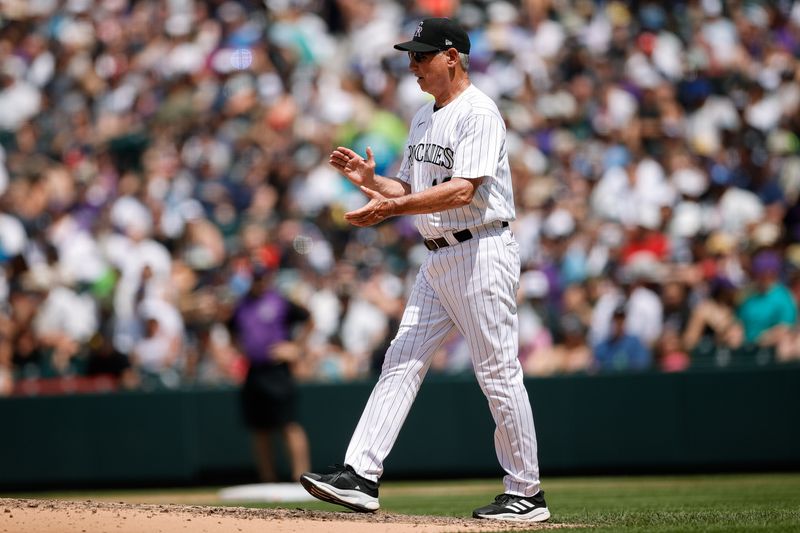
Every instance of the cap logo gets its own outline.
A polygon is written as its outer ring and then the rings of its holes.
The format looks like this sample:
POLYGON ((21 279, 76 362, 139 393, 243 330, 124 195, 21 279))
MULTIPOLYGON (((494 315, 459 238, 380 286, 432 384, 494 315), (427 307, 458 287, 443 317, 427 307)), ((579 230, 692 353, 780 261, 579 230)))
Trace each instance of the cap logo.
POLYGON ((448 18, 437 18, 433 17, 418 21, 411 40, 394 45, 395 49, 409 52, 426 53, 437 51, 442 51, 454 48, 460 53, 469 54, 470 48, 470 39, 466 31, 454 21, 448 18))

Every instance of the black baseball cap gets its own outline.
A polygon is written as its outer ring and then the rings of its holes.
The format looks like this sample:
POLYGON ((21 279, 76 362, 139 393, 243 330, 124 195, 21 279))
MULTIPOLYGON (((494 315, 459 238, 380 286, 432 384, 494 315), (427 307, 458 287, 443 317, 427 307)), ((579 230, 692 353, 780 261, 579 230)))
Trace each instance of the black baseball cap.
POLYGON ((417 27, 412 40, 394 45, 395 49, 414 52, 429 52, 445 50, 454 48, 461 53, 470 54, 470 41, 466 32, 453 20, 446 18, 428 18, 421 21, 417 27))

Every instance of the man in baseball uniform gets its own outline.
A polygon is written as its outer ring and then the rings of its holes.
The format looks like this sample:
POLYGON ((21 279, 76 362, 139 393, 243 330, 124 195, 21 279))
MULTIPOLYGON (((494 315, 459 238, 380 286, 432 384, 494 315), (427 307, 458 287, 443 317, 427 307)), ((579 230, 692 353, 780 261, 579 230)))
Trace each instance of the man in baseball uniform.
POLYGON ((504 478, 505 492, 488 505, 473 511, 473 517, 541 522, 551 517, 540 487, 536 439, 531 407, 518 358, 518 322, 515 303, 520 271, 518 245, 508 226, 515 213, 503 120, 493 100, 471 84, 467 71, 471 44, 465 30, 447 18, 428 18, 419 23, 412 40, 394 46, 409 53, 409 66, 422 90, 434 96, 435 101, 423 106, 414 116, 399 175, 394 179, 376 175, 373 154, 367 147, 367 159, 344 147, 335 149, 329 162, 370 198, 364 207, 344 215, 355 226, 370 226, 396 215, 413 215, 429 253, 416 278, 398 332, 387 352, 380 377, 370 397, 348 447, 342 469, 330 474, 305 473, 299 481, 316 498, 363 512, 378 510, 378 481, 383 472, 383 462, 391 450, 437 349, 455 327, 469 343, 474 370, 496 423, 495 444, 499 462, 507 474, 504 478))

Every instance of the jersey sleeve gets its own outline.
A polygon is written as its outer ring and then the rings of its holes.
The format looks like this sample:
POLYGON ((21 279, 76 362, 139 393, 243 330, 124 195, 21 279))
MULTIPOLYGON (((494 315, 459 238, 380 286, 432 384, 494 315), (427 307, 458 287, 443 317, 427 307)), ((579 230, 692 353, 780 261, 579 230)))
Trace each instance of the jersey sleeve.
POLYGON ((402 159, 398 173, 396 178, 404 183, 411 184, 413 159, 411 156, 411 151, 414 143, 412 139, 414 131, 413 125, 417 124, 420 120, 425 110, 425 106, 423 106, 415 113, 412 119, 402 156, 402 159))
POLYGON ((396 177, 401 181, 407 184, 409 184, 411 180, 411 176, 410 139, 406 142, 406 146, 403 152, 401 164, 398 173, 396 177))
POLYGON ((505 127, 499 116, 489 113, 470 114, 461 124, 456 144, 454 158, 453 176, 471 179, 487 176, 496 177, 499 163, 501 158, 500 153, 503 146, 503 140, 505 133, 505 127))

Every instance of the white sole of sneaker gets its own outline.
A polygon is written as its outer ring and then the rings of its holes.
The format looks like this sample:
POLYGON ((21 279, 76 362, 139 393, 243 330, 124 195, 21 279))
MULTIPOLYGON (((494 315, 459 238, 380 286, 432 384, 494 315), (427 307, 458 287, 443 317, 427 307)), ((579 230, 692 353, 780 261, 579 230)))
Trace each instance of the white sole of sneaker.
POLYGON ((308 477, 302 476, 299 481, 311 495, 321 500, 326 502, 344 506, 359 512, 373 512, 379 509, 379 500, 357 490, 353 490, 339 489, 330 485, 316 481, 308 477))
POLYGON ((486 515, 478 515, 479 518, 484 519, 526 522, 543 522, 548 520, 551 516, 549 510, 546 508, 538 508, 530 511, 530 512, 523 514, 509 513, 486 515))

